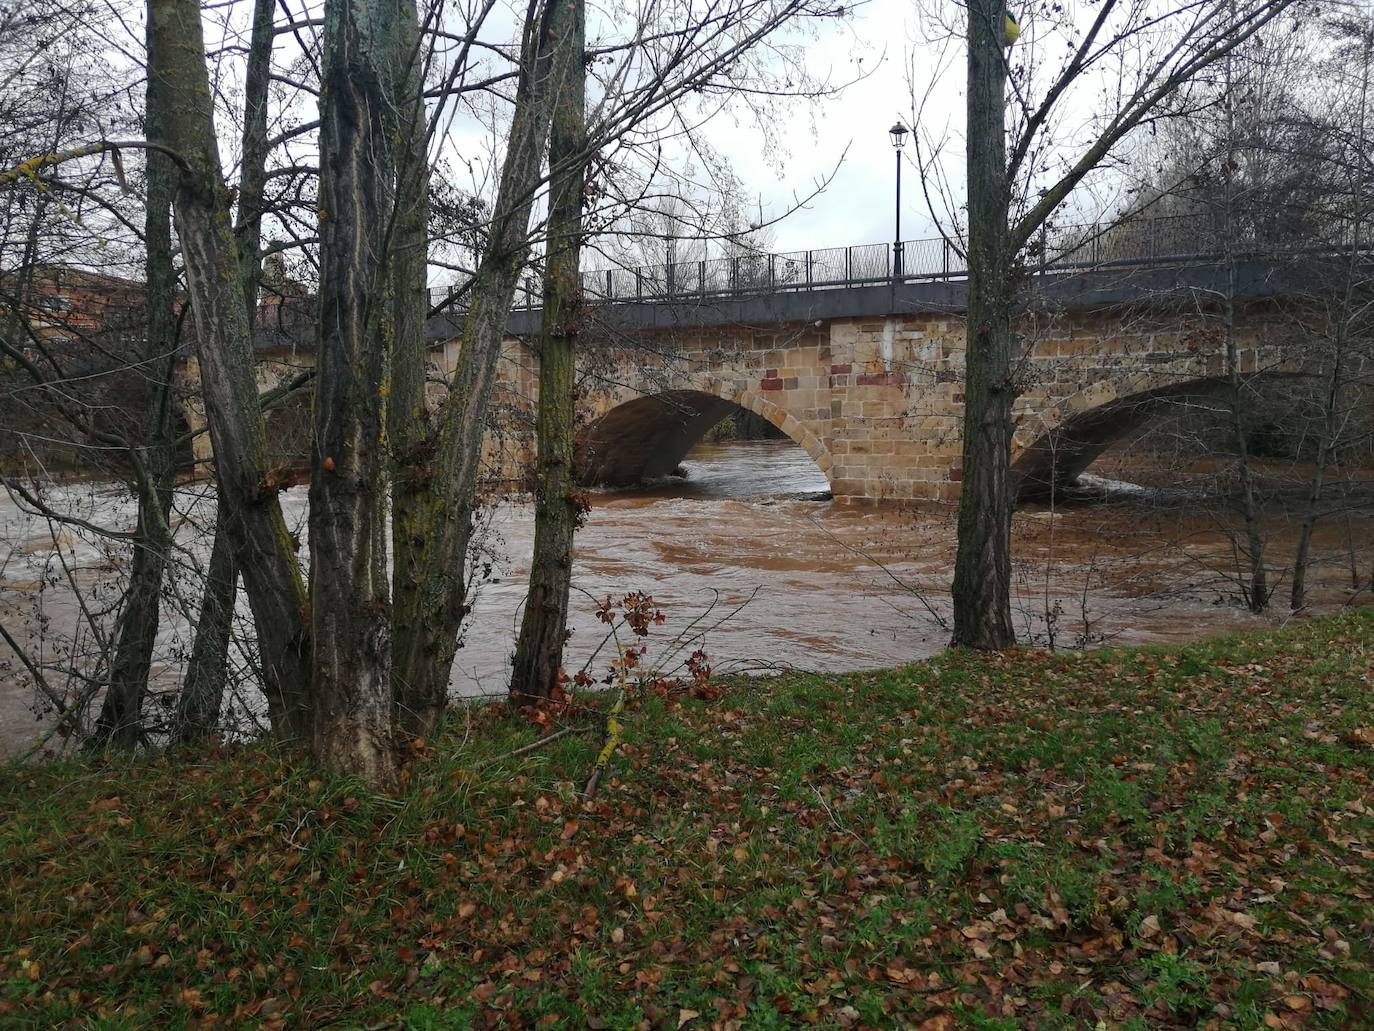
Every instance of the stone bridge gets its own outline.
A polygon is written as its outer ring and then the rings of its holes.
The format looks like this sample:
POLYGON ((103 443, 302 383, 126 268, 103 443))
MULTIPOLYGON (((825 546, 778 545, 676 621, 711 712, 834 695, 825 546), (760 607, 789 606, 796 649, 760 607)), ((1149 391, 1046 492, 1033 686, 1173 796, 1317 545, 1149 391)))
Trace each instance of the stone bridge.
MULTIPOLYGON (((764 417, 807 452, 827 477, 837 500, 953 500, 959 493, 964 359, 964 284, 939 282, 713 301, 695 305, 661 303, 605 307, 580 343, 582 350, 578 465, 585 481, 620 486, 667 474, 712 426, 739 407, 764 417)), ((1016 323, 1025 354, 1018 373, 1013 462, 1018 494, 1024 499, 1073 482, 1109 444, 1158 415, 1165 405, 1216 395, 1225 384, 1225 336, 1215 268, 1197 267, 1081 273, 1039 279, 1016 323)), ((1234 334, 1240 369, 1247 377, 1301 375, 1297 328, 1277 300, 1292 289, 1267 262, 1245 268, 1234 334)), ((537 311, 514 316, 502 361, 501 403, 512 428, 530 424, 537 373, 537 311)), ((490 459, 508 479, 518 477, 529 461, 528 436, 517 431, 490 444, 490 459)))
MULTIPOLYGON (((627 485, 670 472, 712 426, 738 408, 757 413, 802 447, 828 478, 836 500, 954 500, 959 493, 964 351, 964 283, 930 280, 819 290, 798 290, 745 296, 595 304, 581 338, 578 461, 581 479, 592 484, 627 485)), ((1225 335, 1219 285, 1226 280, 1214 263, 1067 271, 1032 278, 1016 326, 1023 345, 1015 409, 1014 472, 1019 496, 1026 499, 1071 482, 1112 442, 1151 419, 1165 404, 1216 394, 1225 382, 1225 335)), ((483 457, 488 478, 516 490, 528 482, 537 373, 537 309, 512 313, 483 457)), ((1302 289, 1292 265, 1254 259, 1238 267, 1235 340, 1241 371, 1248 376, 1301 376, 1297 330, 1278 301, 1302 289)), ((299 459, 308 454, 309 413, 299 406, 277 409, 269 416, 273 441, 295 441, 284 457, 299 459)), ((261 344, 260 383, 268 388, 313 362, 308 350, 261 344)), ((438 314, 430 322, 435 380, 440 382, 456 356, 458 317, 438 314)))

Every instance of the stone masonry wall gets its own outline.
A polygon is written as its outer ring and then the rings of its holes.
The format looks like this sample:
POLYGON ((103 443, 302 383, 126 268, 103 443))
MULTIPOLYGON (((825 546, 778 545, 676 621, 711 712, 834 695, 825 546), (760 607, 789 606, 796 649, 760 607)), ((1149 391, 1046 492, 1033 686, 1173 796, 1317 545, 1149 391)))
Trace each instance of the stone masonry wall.
MULTIPOLYGON (((581 437, 610 452, 623 440, 628 461, 645 462, 643 442, 623 436, 650 432, 641 403, 635 419, 618 420, 628 402, 648 396, 669 399, 653 418, 678 421, 680 431, 652 437, 650 445, 684 450, 710 426, 700 424, 720 410, 716 402, 693 409, 692 397, 726 400, 760 415, 804 448, 827 476, 837 499, 954 501, 959 494, 965 336, 962 317, 945 313, 915 313, 887 317, 838 319, 823 322, 665 330, 639 334, 588 333, 581 342, 579 421, 581 437)), ((1223 373, 1224 339, 1215 317, 1206 313, 1116 309, 1035 314, 1017 324, 1027 352, 1018 375, 1014 462, 1085 414, 1128 398, 1218 377, 1223 373)), ((534 398, 537 391, 538 354, 527 340, 505 339, 483 455, 483 471, 492 489, 527 489, 533 454, 534 398)), ((1243 372, 1294 371, 1290 332, 1268 309, 1258 303, 1243 310, 1237 342, 1243 372)), ((310 356, 262 356, 260 388, 299 372, 310 356)), ((430 399, 438 407, 457 353, 453 345, 434 351, 430 399)), ((193 400, 186 406, 193 429, 204 423, 193 400)), ((208 459, 208 436, 197 439, 197 459, 208 459)), ((185 373, 194 382, 194 362, 185 373)))

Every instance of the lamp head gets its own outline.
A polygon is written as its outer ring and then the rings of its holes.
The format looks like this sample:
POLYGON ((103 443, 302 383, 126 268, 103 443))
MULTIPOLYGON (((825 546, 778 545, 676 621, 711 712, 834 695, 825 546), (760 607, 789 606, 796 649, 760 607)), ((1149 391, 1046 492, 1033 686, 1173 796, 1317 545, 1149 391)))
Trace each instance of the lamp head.
POLYGON ((889 131, 893 147, 898 150, 903 148, 909 130, 899 120, 889 131))

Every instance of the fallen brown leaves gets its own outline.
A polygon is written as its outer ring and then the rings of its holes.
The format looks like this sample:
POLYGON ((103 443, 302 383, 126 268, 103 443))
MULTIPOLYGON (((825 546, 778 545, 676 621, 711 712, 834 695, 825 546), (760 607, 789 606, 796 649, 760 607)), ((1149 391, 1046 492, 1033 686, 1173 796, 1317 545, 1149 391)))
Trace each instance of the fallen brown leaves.
POLYGON ((1345 1028, 1371 1025, 1374 834, 1370 616, 1357 614, 1277 633, 1171 651, 1110 651, 1087 656, 952 656, 896 673, 748 682, 727 689, 643 691, 625 716, 626 739, 595 800, 577 790, 600 744, 587 734, 555 738, 500 710, 466 715, 467 753, 442 736, 413 748, 409 797, 399 803, 364 795, 349 781, 309 779, 261 751, 226 752, 188 772, 168 759, 62 784, 56 772, 22 773, 4 799, 19 816, 5 827, 4 887, 21 905, 0 940, 0 1016, 34 1025, 90 1018, 129 1025, 702 1027, 1115 1028, 1345 1028))

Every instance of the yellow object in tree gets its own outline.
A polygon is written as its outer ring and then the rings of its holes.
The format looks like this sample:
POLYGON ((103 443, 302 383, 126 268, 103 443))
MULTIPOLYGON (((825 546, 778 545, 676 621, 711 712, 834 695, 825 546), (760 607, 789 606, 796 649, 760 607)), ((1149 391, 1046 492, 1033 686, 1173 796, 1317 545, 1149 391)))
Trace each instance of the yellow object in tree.
POLYGON ((1004 10, 1003 44, 1008 47, 1014 44, 1020 36, 1020 26, 1016 19, 1009 10, 1004 10))

